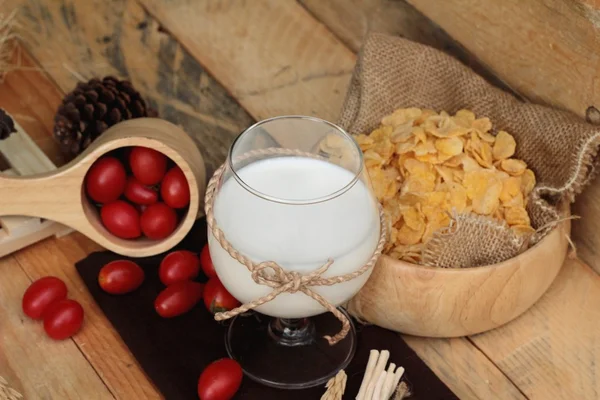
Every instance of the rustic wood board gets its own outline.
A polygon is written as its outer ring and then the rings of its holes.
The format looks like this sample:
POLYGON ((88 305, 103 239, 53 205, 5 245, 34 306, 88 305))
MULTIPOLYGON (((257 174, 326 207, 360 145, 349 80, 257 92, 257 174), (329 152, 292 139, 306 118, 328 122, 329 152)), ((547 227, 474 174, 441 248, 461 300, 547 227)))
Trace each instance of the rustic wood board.
POLYGON ((278 115, 293 114, 313 115, 333 121, 337 118, 355 62, 355 55, 322 24, 313 18, 309 13, 293 0, 228 0, 224 1, 204 0, 141 0, 142 5, 168 29, 194 57, 211 72, 254 118, 258 120, 278 115))
POLYGON ((502 371, 531 399, 596 399, 600 397, 600 366, 598 362, 600 355, 600 342, 597 337, 600 330, 600 277, 581 261, 568 259, 556 280, 544 297, 525 314, 509 324, 489 332, 471 337, 474 344, 499 366, 502 371))
MULTIPOLYGON (((6 110, 23 129, 38 147, 49 157, 53 164, 59 166, 65 163, 58 145, 52 138, 53 117, 60 102, 62 95, 60 91, 39 68, 30 56, 19 47, 12 55, 11 64, 12 71, 8 73, 0 85, 0 107, 6 110)), ((0 10, 5 10, 3 6, 0 10)))
POLYGON ((527 399, 521 392, 489 358, 486 354, 475 347, 470 340, 462 338, 442 339, 423 338, 403 335, 404 339, 408 344, 426 363, 438 377, 447 384, 460 399, 476 399, 487 400, 492 399, 515 400, 527 399))
POLYGON ((459 42, 499 77, 515 90, 534 102, 549 104, 572 111, 584 118, 588 106, 600 107, 600 60, 598 50, 599 41, 597 16, 600 9, 597 2, 576 0, 508 0, 501 2, 490 0, 449 0, 442 2, 431 0, 407 0, 459 42))
POLYGON ((399 36, 436 48, 450 54, 464 63, 498 87, 509 90, 507 86, 484 66, 460 44, 434 23, 412 6, 404 1, 395 0, 298 0, 307 10, 323 23, 349 47, 355 52, 359 51, 365 37, 369 32, 376 32, 399 36))
POLYGON ((2 287, 0 291, 0 313, 2 320, 0 327, 0 374, 7 382, 7 386, 23 395, 25 399, 113 399, 113 396, 77 347, 71 340, 57 342, 50 339, 44 333, 42 323, 26 318, 21 309, 21 297, 31 281, 14 259, 9 257, 0 260, 0 280, 2 287))
POLYGON ((107 2, 102 0, 86 1, 74 1, 6 0, 4 7, 19 7, 18 20, 21 26, 18 32, 26 48, 63 92, 71 91, 78 80, 111 74, 131 79, 134 85, 157 111, 161 117, 182 126, 197 142, 203 153, 209 176, 223 162, 230 144, 242 129, 250 125, 252 119, 229 95, 169 33, 159 28, 159 23, 154 19, 134 0, 107 2))
POLYGON ((88 252, 82 249, 77 242, 70 235, 59 239, 52 238, 20 251, 14 256, 21 267, 33 280, 44 276, 51 275, 57 276, 64 281, 69 289, 69 296, 80 302, 85 311, 85 327, 73 339, 79 349, 113 394, 120 399, 155 399, 160 397, 155 388, 141 369, 136 361, 88 292, 74 267, 75 262, 87 256, 88 252))

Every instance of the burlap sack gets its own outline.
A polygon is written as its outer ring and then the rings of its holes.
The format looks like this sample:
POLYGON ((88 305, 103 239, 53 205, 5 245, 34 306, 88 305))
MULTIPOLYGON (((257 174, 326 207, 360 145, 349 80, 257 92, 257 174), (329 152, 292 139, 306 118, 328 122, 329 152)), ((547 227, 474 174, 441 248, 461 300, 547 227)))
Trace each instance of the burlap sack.
POLYGON ((504 224, 489 218, 471 215, 456 215, 450 227, 434 235, 427 245, 423 255, 424 265, 443 267, 467 267, 491 264, 511 258, 541 239, 561 217, 557 206, 564 201, 572 202, 591 177, 600 141, 600 133, 598 129, 571 113, 520 101, 509 94, 492 86, 457 60, 435 49, 400 38, 374 33, 367 38, 360 53, 342 112, 338 123, 352 134, 369 133, 380 124, 381 118, 399 108, 408 107, 428 108, 452 113, 464 108, 491 119, 494 133, 504 129, 514 135, 517 142, 517 157, 525 161, 534 172, 538 183, 532 194, 528 208, 533 227, 537 229, 536 234, 526 239, 518 237, 504 224))

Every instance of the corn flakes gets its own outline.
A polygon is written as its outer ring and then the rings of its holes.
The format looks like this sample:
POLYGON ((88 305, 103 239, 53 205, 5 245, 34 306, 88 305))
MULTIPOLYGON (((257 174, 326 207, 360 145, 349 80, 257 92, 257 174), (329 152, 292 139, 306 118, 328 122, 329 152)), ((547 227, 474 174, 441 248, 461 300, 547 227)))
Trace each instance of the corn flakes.
MULTIPOLYGON (((423 248, 436 232, 449 226, 452 213, 476 213, 505 221, 517 235, 526 235, 534 232, 526 210, 527 200, 536 183, 535 175, 523 161, 512 158, 516 150, 516 141, 510 133, 503 131, 493 134, 491 119, 484 117, 477 118, 473 112, 465 109, 457 111, 455 115, 426 109, 409 108, 397 110, 380 120, 382 125, 369 134, 361 134, 354 137, 364 153, 365 165, 371 179, 376 196, 383 206, 390 235, 384 251, 392 257, 414 263, 421 263, 423 248)), ((328 143, 329 147, 335 147, 335 143, 328 143)))

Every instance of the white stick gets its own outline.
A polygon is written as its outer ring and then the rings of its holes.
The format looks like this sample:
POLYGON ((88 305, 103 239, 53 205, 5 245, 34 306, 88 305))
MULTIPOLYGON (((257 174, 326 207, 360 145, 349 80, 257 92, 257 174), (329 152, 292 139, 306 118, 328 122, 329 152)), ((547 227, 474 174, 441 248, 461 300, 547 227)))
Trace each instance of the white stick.
POLYGON ((386 376, 386 379, 383 386, 381 393, 381 400, 390 400, 388 399, 392 396, 386 396, 392 389, 393 382, 395 374, 396 366, 394 363, 390 363, 386 376))
POLYGON ((380 400, 383 386, 387 376, 387 374, 385 370, 380 374, 376 384, 375 387, 371 400, 380 400))
POLYGON ((364 397, 368 387, 369 382, 379 357, 379 351, 375 350, 370 350, 370 354, 363 379, 358 393, 355 399, 358 400, 365 400, 366 398, 364 397))
MULTIPOLYGON (((380 375, 382 371, 384 371, 390 356, 390 352, 387 350, 382 350, 380 353, 379 357, 371 378, 371 381, 376 381, 380 375)), ((365 400, 370 400, 370 398, 365 398, 365 400)))
POLYGON ((375 387, 376 384, 375 379, 372 379, 368 386, 368 387, 365 394, 363 398, 363 400, 372 400, 375 387))
POLYGON ((389 396, 387 397, 391 397, 396 389, 405 371, 405 370, 401 365, 396 371, 394 375, 394 378, 393 383, 389 392, 389 396))

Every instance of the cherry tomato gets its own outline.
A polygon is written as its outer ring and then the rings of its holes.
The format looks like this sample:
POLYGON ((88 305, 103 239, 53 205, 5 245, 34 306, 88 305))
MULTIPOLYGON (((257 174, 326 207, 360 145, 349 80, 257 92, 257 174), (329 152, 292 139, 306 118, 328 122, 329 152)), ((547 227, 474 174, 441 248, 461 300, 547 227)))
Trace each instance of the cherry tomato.
POLYGON ((198 395, 200 400, 231 400, 240 387, 243 377, 243 372, 241 366, 236 361, 229 358, 224 358, 213 362, 201 373, 198 383, 198 395))
POLYGON ((117 260, 108 263, 101 268, 98 277, 98 281, 101 288, 106 292, 112 294, 125 294, 133 291, 139 287, 143 282, 145 277, 144 271, 139 265, 132 261, 124 260, 117 260))
POLYGON ((142 184, 133 176, 128 179, 124 194, 127 199, 132 202, 139 205, 148 205, 156 203, 158 200, 158 192, 142 184))
POLYGON ((55 303, 48 309, 44 315, 44 328, 48 336, 56 340, 62 340, 70 337, 79 331, 82 325, 84 315, 84 311, 81 305, 73 299, 65 299, 55 303))
POLYGON ((106 204, 101 208, 101 219, 107 230, 117 237, 125 239, 131 239, 139 237, 141 234, 140 221, 140 215, 133 205, 121 200, 119 200, 106 204))
POLYGON ((134 147, 131 151, 129 159, 131 169, 134 175, 141 184, 146 185, 154 185, 160 182, 165 174, 168 160, 165 155, 153 149, 142 147, 134 147))
POLYGON ((183 172, 179 167, 175 166, 168 171, 164 177, 161 184, 161 196, 163 201, 168 205, 173 208, 179 209, 188 206, 190 199, 190 192, 188 182, 183 172))
POLYGON ((175 229, 177 225, 177 216, 174 210, 165 204, 163 203, 157 203, 148 206, 141 216, 141 230, 148 238, 156 240, 165 238, 171 234, 175 229))
POLYGON ((216 277, 217 275, 211 258, 208 244, 205 244, 201 252, 200 257, 200 261, 204 274, 209 278, 216 277))
POLYGON ((192 280, 198 276, 200 268, 200 264, 198 256, 193 252, 185 250, 180 250, 169 253, 162 261, 159 268, 159 276, 162 283, 167 286, 180 281, 192 280))
POLYGON ((117 200, 124 192, 126 184, 126 173, 123 164, 117 159, 113 157, 107 156, 101 158, 94 163, 86 175, 86 190, 91 199, 99 203, 107 203, 117 200))
POLYGON ((221 282, 217 277, 210 278, 205 287, 203 297, 206 308, 212 313, 228 311, 239 306, 240 302, 228 292, 221 282))
POLYGON ((22 308, 24 313, 31 318, 36 319, 42 319, 45 311, 55 302, 65 299, 67 296, 67 288, 64 282, 56 277, 48 276, 39 279, 32 283, 25 292, 22 301, 22 308))
POLYGON ((203 284, 193 281, 182 281, 173 284, 164 289, 157 297, 155 301, 155 308, 157 312, 161 317, 168 318, 174 317, 185 313, 189 311, 201 300, 204 286, 203 284))

